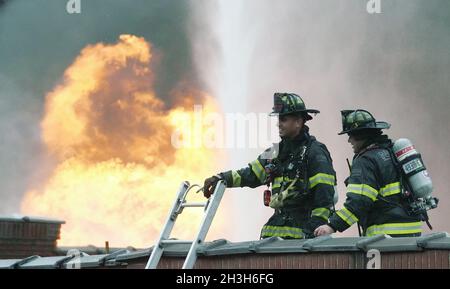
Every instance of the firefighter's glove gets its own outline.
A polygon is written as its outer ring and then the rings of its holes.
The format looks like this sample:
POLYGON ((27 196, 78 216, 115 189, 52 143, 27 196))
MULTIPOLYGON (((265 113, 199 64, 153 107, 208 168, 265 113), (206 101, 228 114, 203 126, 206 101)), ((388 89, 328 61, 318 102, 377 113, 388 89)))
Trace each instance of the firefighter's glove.
POLYGON ((212 195, 219 180, 223 179, 222 178, 220 175, 216 175, 206 179, 204 182, 203 193, 206 198, 208 198, 212 195))
POLYGON ((271 196, 271 200, 269 204, 270 207, 275 209, 280 208, 284 206, 285 201, 291 198, 298 193, 299 192, 297 192, 290 190, 284 190, 284 191, 278 194, 275 194, 271 196))

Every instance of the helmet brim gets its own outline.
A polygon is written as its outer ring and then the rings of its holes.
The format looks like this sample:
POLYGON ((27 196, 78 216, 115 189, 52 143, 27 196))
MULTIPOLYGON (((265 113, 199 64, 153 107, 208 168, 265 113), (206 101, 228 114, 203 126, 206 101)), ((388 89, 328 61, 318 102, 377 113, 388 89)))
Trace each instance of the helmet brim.
POLYGON ((352 129, 346 130, 344 130, 338 133, 338 135, 341 135, 346 134, 350 132, 361 131, 359 130, 382 129, 389 129, 391 125, 389 123, 382 121, 377 121, 374 127, 360 127, 352 129))
POLYGON ((290 115, 298 113, 306 113, 306 120, 310 120, 313 119, 311 115, 308 114, 311 113, 316 114, 320 113, 320 111, 315 109, 303 109, 305 110, 300 110, 292 111, 284 113, 271 112, 269 115, 270 116, 279 116, 290 115))

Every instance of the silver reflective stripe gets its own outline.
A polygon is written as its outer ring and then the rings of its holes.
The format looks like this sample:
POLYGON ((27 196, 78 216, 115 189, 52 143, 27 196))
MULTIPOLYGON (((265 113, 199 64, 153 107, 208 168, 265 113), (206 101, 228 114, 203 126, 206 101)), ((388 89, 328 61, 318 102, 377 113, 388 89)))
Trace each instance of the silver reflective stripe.
POLYGON ((233 187, 240 187, 241 183, 241 178, 240 174, 236 171, 232 171, 233 187))
POLYGON ((356 194, 363 195, 369 198, 373 201, 375 201, 376 200, 378 195, 378 191, 370 186, 365 184, 349 184, 347 188, 347 193, 352 193, 356 194))
POLYGON ((344 221, 350 226, 359 221, 358 220, 358 219, 351 211, 344 207, 343 209, 339 210, 336 214, 344 221))
POLYGON ((313 210, 312 211, 312 216, 320 217, 326 220, 328 220, 330 214, 330 210, 327 208, 317 208, 313 210))
POLYGON ((250 163, 250 165, 253 172, 262 184, 265 182, 267 175, 264 168, 260 162, 259 160, 256 160, 250 163))
POLYGON ((281 187, 281 185, 283 181, 288 182, 293 182, 291 181, 295 180, 287 177, 282 178, 284 177, 276 177, 273 182, 272 187, 273 189, 281 187))
POLYGON ((283 177, 276 177, 273 182, 272 187, 274 189, 282 186, 281 185, 281 184, 283 180, 283 177))
POLYGON ((304 237, 304 235, 302 229, 294 227, 282 226, 264 226, 262 229, 261 236, 264 237, 270 237, 274 236, 281 237, 302 238, 304 237))
POLYGON ((422 233, 422 226, 421 222, 412 222, 410 223, 390 223, 378 225, 374 225, 367 228, 366 234, 367 236, 371 236, 383 234, 389 235, 408 234, 422 233))
POLYGON ((334 186, 335 182, 335 177, 332 175, 323 173, 319 173, 309 178, 309 188, 311 189, 315 187, 316 185, 321 184, 325 184, 334 186))
POLYGON ((383 196, 389 196, 400 193, 401 191, 401 189, 400 182, 397 182, 389 184, 384 187, 380 189, 380 194, 383 196))

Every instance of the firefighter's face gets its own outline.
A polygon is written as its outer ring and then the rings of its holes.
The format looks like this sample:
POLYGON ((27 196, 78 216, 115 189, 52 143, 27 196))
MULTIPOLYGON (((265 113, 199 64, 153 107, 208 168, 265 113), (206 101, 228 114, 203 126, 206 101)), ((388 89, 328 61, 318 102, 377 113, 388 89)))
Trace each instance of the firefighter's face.
POLYGON ((302 117, 291 115, 284 115, 278 117, 278 121, 279 133, 280 137, 285 137, 292 138, 296 136, 301 130, 302 129, 304 124, 304 120, 302 117))
POLYGON ((353 135, 349 135, 348 141, 352 146, 353 150, 355 154, 359 153, 363 148, 365 141, 364 139, 358 137, 353 135))

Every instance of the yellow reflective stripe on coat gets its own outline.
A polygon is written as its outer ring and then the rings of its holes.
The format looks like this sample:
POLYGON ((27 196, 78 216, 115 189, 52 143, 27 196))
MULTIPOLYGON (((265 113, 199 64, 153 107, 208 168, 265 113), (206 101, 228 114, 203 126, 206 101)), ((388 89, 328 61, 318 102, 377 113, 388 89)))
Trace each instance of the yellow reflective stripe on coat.
POLYGON ((272 189, 275 189, 281 187, 282 182, 284 181, 289 183, 293 181, 295 179, 293 179, 286 177, 282 178, 284 177, 277 177, 273 180, 272 189))
POLYGON ((252 170, 261 183, 262 184, 265 182, 267 175, 264 168, 260 162, 259 160, 256 160, 250 163, 252 170))
POLYGON ((365 184, 349 184, 347 188, 347 193, 351 193, 363 195, 369 198, 373 201, 375 201, 376 200, 378 195, 378 191, 370 186, 365 184))
POLYGON ((421 222, 412 222, 410 223, 390 223, 378 225, 374 225, 367 228, 366 235, 367 236, 373 236, 382 234, 391 235, 411 234, 420 233, 422 232, 422 226, 421 222))
POLYGON ((401 187, 400 182, 396 182, 387 185, 380 189, 380 194, 385 197, 385 196, 389 196, 400 193, 401 191, 401 187))
POLYGON ((333 175, 323 173, 319 173, 309 178, 309 188, 311 189, 315 187, 316 185, 321 184, 325 184, 334 186, 335 184, 335 176, 333 175))
POLYGON ((304 235, 302 229, 294 227, 282 226, 263 226, 261 233, 261 237, 283 237, 300 238, 304 238, 304 235))
POLYGON ((320 217, 324 219, 324 220, 328 220, 329 217, 331 212, 330 209, 326 208, 317 208, 313 210, 311 216, 320 217))
POLYGON ((358 219, 351 211, 344 207, 344 208, 336 212, 337 215, 350 226, 359 221, 358 220, 358 219))
POLYGON ((283 179, 282 177, 278 177, 274 179, 272 185, 272 189, 278 188, 281 187, 281 182, 282 184, 283 179))
POLYGON ((231 174, 232 172, 232 178, 233 182, 232 186, 235 187, 240 187, 241 182, 241 178, 240 174, 236 171, 232 171, 231 174))

